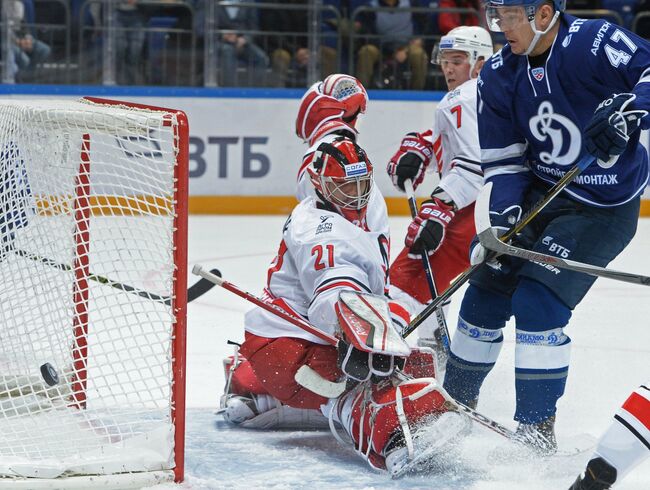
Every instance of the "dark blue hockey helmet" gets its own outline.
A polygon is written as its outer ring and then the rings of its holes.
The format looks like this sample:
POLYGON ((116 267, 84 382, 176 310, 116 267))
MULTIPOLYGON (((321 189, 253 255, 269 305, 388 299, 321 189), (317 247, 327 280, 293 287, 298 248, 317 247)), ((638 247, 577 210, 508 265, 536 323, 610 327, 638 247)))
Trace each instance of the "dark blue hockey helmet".
POLYGON ((537 7, 546 1, 552 2, 554 7, 556 11, 563 12, 566 8, 566 0, 487 0, 485 3, 487 7, 498 7, 521 6, 533 5, 537 7))
POLYGON ((541 36, 549 32, 559 18, 561 12, 565 11, 566 5, 566 0, 488 0, 485 4, 485 11, 488 28, 492 31, 497 32, 506 32, 514 29, 523 23, 527 22, 530 26, 534 34, 534 37, 525 51, 517 54, 522 54, 527 55, 531 53, 537 44, 541 36), (535 18, 536 13, 541 6, 546 3, 552 3, 555 11, 552 20, 546 29, 542 31, 537 28, 535 18))

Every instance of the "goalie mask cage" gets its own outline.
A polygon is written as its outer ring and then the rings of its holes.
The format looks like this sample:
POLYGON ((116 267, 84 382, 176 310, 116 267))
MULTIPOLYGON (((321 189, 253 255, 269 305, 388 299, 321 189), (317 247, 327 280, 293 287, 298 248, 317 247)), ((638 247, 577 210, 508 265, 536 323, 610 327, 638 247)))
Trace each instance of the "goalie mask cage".
POLYGON ((80 100, 0 100, 0 488, 84 488, 96 484, 104 488, 129 488, 183 478, 184 435, 188 125, 184 112, 88 97, 80 100), (50 365, 55 373, 42 373, 50 365))

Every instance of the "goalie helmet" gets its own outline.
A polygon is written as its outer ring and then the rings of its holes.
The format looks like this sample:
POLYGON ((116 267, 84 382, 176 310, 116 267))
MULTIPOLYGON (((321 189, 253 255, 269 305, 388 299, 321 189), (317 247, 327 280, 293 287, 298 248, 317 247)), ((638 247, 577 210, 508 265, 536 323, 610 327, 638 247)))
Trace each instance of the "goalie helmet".
POLYGON ((342 103, 333 97, 323 93, 321 89, 322 82, 317 82, 309 88, 301 100, 296 121, 296 133, 298 137, 311 145, 317 140, 328 134, 338 131, 348 133, 352 138, 356 134, 355 130, 348 124, 343 119, 346 109, 342 103))
POLYGON ((308 168, 311 180, 319 199, 326 205, 343 216, 349 221, 358 226, 364 226, 366 212, 373 184, 373 168, 364 150, 351 140, 341 137, 330 143, 325 142, 320 144, 315 153, 313 165, 308 168))
POLYGON ((460 51, 467 53, 469 57, 468 61, 470 65, 470 74, 472 73, 479 59, 487 60, 493 53, 493 46, 491 37, 488 31, 482 27, 474 26, 460 26, 449 31, 434 48, 431 59, 433 64, 441 64, 441 59, 442 53, 446 50, 460 51))
POLYGON ((354 127, 359 115, 365 113, 368 101, 368 95, 366 90, 359 80, 352 76, 345 74, 332 74, 325 78, 322 84, 322 93, 333 97, 343 104, 345 111, 343 119, 354 127))

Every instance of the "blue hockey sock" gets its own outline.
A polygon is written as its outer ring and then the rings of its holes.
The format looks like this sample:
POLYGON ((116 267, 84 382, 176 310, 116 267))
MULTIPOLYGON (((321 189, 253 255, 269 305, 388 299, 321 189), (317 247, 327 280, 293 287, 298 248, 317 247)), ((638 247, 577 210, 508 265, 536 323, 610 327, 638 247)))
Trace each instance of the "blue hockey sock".
POLYGON ((512 298, 512 310, 516 320, 515 376, 516 396, 516 405, 515 420, 527 424, 538 423, 555 414, 557 401, 563 395, 568 373, 571 339, 562 332, 571 315, 571 310, 549 289, 539 282, 523 277, 512 298))
POLYGON ((471 403, 478 398, 481 385, 497 360, 503 341, 501 330, 510 316, 510 298, 470 285, 463 299, 459 316, 457 331, 452 340, 450 355, 446 365, 444 388, 453 398, 462 403, 467 404, 471 403))

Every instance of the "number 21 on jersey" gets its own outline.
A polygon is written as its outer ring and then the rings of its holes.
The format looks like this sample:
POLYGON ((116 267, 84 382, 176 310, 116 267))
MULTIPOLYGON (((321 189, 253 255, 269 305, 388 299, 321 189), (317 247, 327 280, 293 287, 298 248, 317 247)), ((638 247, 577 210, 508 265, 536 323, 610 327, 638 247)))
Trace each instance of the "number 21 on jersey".
POLYGON ((311 251, 311 255, 315 256, 315 260, 314 265, 315 270, 321 270, 327 267, 331 268, 334 267, 334 244, 328 244, 324 246, 319 244, 313 247, 311 251))

